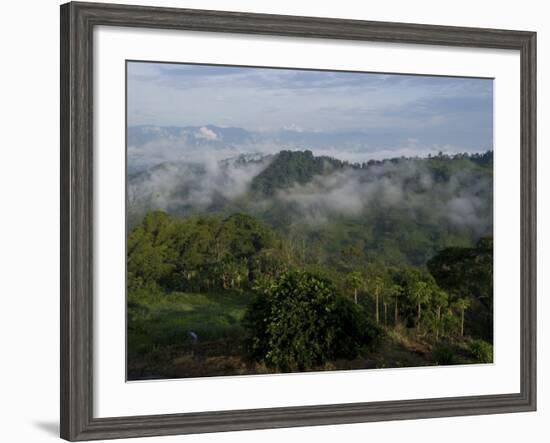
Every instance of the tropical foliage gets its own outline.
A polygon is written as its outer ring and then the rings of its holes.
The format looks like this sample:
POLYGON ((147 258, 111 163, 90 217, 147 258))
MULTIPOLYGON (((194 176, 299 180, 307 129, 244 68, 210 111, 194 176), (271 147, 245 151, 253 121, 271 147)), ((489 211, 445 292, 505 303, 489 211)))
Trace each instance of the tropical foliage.
POLYGON ((475 181, 492 175, 492 153, 449 157, 441 155, 424 159, 396 159, 364 164, 352 164, 303 152, 282 151, 255 177, 245 194, 229 200, 218 200, 215 206, 199 209, 147 210, 130 227, 127 244, 128 324, 128 378, 173 377, 440 364, 485 363, 492 362, 493 295, 492 274, 492 221, 482 224, 475 217, 492 207, 491 189, 476 188, 475 181), (324 177, 329 183, 337 178, 368 186, 378 180, 391 186, 399 179, 402 189, 398 205, 384 200, 393 198, 388 193, 365 197, 366 206, 348 213, 332 213, 327 200, 321 206, 308 203, 313 184, 324 177), (438 210, 446 202, 453 208, 466 207, 466 192, 475 188, 475 214, 468 214, 469 225, 460 225, 438 210), (319 220, 313 222, 305 208, 318 210, 319 220))

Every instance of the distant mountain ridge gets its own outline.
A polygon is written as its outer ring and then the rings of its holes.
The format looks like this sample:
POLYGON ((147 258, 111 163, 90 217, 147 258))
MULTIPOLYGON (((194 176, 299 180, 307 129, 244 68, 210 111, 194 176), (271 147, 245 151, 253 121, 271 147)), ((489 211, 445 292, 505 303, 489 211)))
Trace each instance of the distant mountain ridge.
MULTIPOLYGON (((152 125, 130 126, 127 131, 128 159, 129 172, 141 171, 160 163, 174 161, 190 162, 198 158, 210 157, 219 160, 245 154, 256 153, 264 155, 277 153, 281 151, 298 151, 311 150, 318 156, 336 157, 353 162, 362 162, 372 158, 379 159, 404 156, 408 157, 416 155, 426 156, 430 153, 436 154, 439 148, 435 146, 421 146, 417 140, 411 139, 401 140, 394 134, 377 132, 376 130, 312 131, 293 129, 282 129, 265 131, 249 130, 237 127, 223 127, 210 124, 202 126, 158 126, 152 125)), ((470 153, 488 150, 492 147, 471 147, 465 150, 470 153)), ((446 152, 452 152, 451 148, 447 147, 446 152)))
POLYGON ((221 127, 213 125, 195 126, 186 126, 182 127, 174 126, 165 126, 142 125, 138 126, 130 126, 128 129, 128 144, 139 146, 159 139, 160 138, 175 139, 179 138, 191 140, 196 142, 205 141, 223 141, 227 143, 244 143, 253 141, 253 135, 244 129, 235 127, 221 127))
MULTIPOLYGON (((153 142, 165 140, 178 141, 193 146, 219 145, 223 144, 236 146, 241 145, 248 145, 256 143, 268 143, 280 145, 310 147, 329 147, 333 146, 350 147, 366 147, 372 144, 371 136, 375 131, 344 130, 340 131, 312 131, 283 128, 276 130, 257 131, 236 127, 223 127, 210 124, 200 126, 167 126, 141 125, 128 127, 128 145, 133 146, 142 146, 153 142)), ((380 139, 380 133, 376 137, 380 139)))

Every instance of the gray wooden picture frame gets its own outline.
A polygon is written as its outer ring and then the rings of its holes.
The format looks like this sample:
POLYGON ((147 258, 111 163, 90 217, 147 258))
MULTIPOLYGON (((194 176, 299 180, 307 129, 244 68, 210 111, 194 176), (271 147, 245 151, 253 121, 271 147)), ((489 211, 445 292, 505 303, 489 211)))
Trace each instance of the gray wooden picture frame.
POLYGON ((304 17, 88 3, 69 3, 61 6, 61 184, 61 437, 70 441, 304 426, 527 411, 536 410, 536 33, 530 32, 304 17), (511 49, 519 51, 521 60, 521 227, 521 393, 492 395, 277 408, 139 416, 97 418, 93 417, 93 240, 93 142, 92 61, 93 29, 98 25, 254 34, 283 36, 440 45, 479 48, 511 49))

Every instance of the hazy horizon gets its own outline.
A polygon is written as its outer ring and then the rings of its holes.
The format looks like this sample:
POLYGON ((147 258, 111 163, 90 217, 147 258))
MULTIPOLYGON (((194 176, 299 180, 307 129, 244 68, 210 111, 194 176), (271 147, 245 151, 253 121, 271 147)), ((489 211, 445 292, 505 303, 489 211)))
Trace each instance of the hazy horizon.
POLYGON ((331 71, 141 62, 127 62, 127 119, 130 135, 128 145, 130 166, 141 167, 167 161, 194 160, 205 157, 219 159, 245 153, 273 154, 283 149, 300 150, 309 149, 316 155, 326 155, 353 162, 404 156, 409 157, 434 155, 441 151, 447 154, 483 152, 493 149, 493 81, 489 79, 331 71), (175 131, 174 128, 195 128, 195 131, 175 131), (234 128, 242 128, 247 132, 229 131, 234 128))

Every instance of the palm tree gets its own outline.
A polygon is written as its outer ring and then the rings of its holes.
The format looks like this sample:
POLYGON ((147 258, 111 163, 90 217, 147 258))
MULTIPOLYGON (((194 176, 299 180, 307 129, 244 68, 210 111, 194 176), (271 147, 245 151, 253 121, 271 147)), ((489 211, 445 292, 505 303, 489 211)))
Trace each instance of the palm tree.
POLYGON ((434 304, 436 308, 436 340, 439 340, 440 331, 442 316, 442 308, 445 308, 448 304, 448 296, 446 292, 438 288, 433 291, 432 295, 432 299, 434 304))
POLYGON ((430 298, 431 294, 431 289, 427 283, 423 281, 417 281, 414 285, 412 290, 410 294, 412 300, 417 306, 417 333, 420 329, 420 325, 422 309, 422 305, 428 302, 430 298))
POLYGON ((388 292, 386 291, 384 291, 382 295, 382 302, 384 309, 384 326, 387 326, 387 308, 390 301, 390 297, 388 292))
POLYGON ((471 300, 468 298, 465 297, 458 299, 455 304, 457 308, 461 311, 461 336, 464 336, 464 322, 465 312, 471 305, 471 300))
POLYGON ((355 304, 358 304, 358 290, 364 287, 365 283, 364 279, 361 273, 357 271, 355 271, 348 274, 347 278, 347 282, 349 286, 353 289, 354 294, 354 298, 355 304))
POLYGON ((384 287, 384 282, 382 278, 377 276, 378 277, 375 277, 371 280, 370 285, 372 288, 374 294, 375 300, 375 311, 376 323, 378 324, 380 320, 379 310, 379 306, 380 296, 382 291, 384 287))
POLYGON ((394 297, 395 302, 394 307, 394 326, 396 327, 398 323, 398 300, 399 298, 402 294, 402 290, 401 286, 394 284, 388 288, 388 294, 390 297, 394 297))

